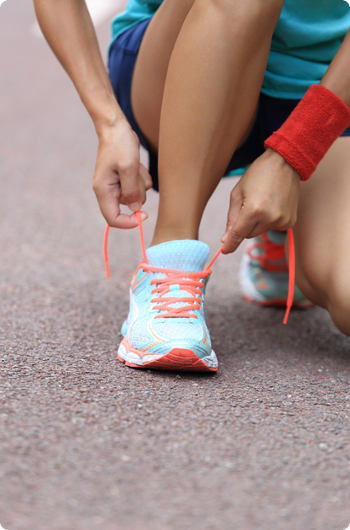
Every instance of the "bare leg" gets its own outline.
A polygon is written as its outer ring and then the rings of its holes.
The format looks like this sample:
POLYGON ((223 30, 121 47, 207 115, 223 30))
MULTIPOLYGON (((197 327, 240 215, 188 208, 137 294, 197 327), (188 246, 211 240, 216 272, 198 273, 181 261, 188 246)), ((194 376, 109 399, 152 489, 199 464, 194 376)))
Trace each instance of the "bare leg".
MULTIPOLYGON (((174 6, 174 0, 166 0, 150 25, 143 43, 135 70, 133 85, 133 106, 136 119, 153 146, 157 148, 157 130, 146 130, 152 119, 136 96, 142 91, 141 78, 145 82, 146 73, 141 74, 141 66, 148 57, 149 62, 156 47, 165 47, 168 58, 174 45, 167 71, 165 71, 167 59, 159 62, 163 75, 155 92, 157 101, 152 108, 155 115, 161 111, 159 138, 159 163, 160 197, 159 214, 153 244, 176 239, 196 239, 201 218, 206 204, 222 176, 234 151, 240 144, 253 118, 266 66, 272 34, 283 4, 282 0, 272 0, 263 2, 216 0, 195 0, 186 15, 186 9, 181 13, 186 18, 181 26, 181 15, 176 29, 180 32, 176 39, 176 30, 171 35, 173 44, 165 45, 160 40, 156 16, 160 25, 166 6, 174 6), (163 98, 161 88, 166 76, 163 98), (152 23, 156 40, 152 40, 152 23)), ((151 80, 147 86, 148 95, 152 84, 151 80)))
POLYGON ((341 331, 350 336, 350 217, 349 213, 350 181, 350 137, 337 139, 309 181, 301 185, 298 219, 295 229, 297 257, 297 282, 303 293, 314 303, 323 307, 329 311, 334 322, 341 331))
POLYGON ((131 101, 134 115, 149 144, 154 152, 158 151, 160 117, 166 76, 170 59, 175 43, 184 21, 195 0, 165 0, 152 19, 143 38, 135 66, 132 83, 131 101))

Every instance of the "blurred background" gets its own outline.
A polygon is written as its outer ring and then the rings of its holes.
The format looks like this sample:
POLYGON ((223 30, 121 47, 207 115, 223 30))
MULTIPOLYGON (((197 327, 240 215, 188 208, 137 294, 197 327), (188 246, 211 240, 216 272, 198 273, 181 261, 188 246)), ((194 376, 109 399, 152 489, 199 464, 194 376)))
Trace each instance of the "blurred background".
MULTIPOLYGON (((36 22, 32 1, 7 0, 0 7, 0 486, 0 524, 7 530, 149 530, 246 530, 345 529, 350 523, 349 387, 350 383, 349 340, 336 330, 324 310, 293 311, 287 327, 282 325, 283 310, 257 308, 241 300, 238 283, 239 265, 243 249, 216 262, 206 298, 207 319, 220 364, 219 373, 212 375, 167 373, 131 370, 115 360, 120 328, 128 310, 128 284, 141 256, 138 231, 112 231, 109 241, 111 280, 105 280, 102 246, 104 223, 91 187, 97 144, 94 128, 72 84, 47 45, 36 22)), ((219 247, 234 178, 223 181, 207 206, 200 237, 210 245, 212 256, 219 247)), ((125 8, 125 0, 88 0, 104 58, 110 37, 110 19, 125 8)), ((151 190, 145 208, 150 218, 144 225, 146 242, 150 241, 157 211, 157 194, 151 190)))

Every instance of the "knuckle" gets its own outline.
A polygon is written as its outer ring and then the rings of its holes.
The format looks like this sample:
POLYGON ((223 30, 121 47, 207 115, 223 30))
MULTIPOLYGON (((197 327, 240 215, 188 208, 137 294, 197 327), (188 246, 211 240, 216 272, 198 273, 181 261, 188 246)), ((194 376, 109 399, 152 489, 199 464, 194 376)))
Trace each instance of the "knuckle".
POLYGON ((262 203, 256 202, 251 205, 249 210, 250 216, 254 218, 256 217, 260 217, 264 212, 264 207, 262 203))
POLYGON ((101 187, 99 183, 95 180, 93 180, 92 184, 92 188, 96 195, 99 195, 101 191, 101 187))
POLYGON ((139 196, 139 190, 136 188, 127 187, 129 188, 122 187, 122 194, 125 200, 130 200, 139 196))
POLYGON ((235 243, 239 243, 243 241, 243 237, 235 231, 233 230, 232 230, 229 232, 231 240, 232 241, 235 243))
POLYGON ((270 214, 268 217, 269 222, 273 223, 284 224, 285 220, 285 217, 281 211, 275 211, 271 213, 270 214))
POLYGON ((122 173, 137 173, 138 171, 139 165, 138 161, 129 159, 127 160, 121 160, 118 165, 119 167, 119 171, 122 173))
POLYGON ((238 187, 237 187, 238 185, 231 190, 230 195, 230 203, 235 203, 242 200, 242 196, 238 187))
POLYGON ((291 222, 291 216, 283 213, 281 213, 276 222, 277 222, 279 227, 283 229, 286 227, 289 227, 291 222))
POLYGON ((229 211, 227 217, 227 223, 228 227, 233 226, 235 219, 235 213, 231 211, 229 211))
POLYGON ((264 216, 262 217, 264 217, 263 221, 269 225, 271 225, 277 223, 278 223, 279 219, 278 215, 277 215, 273 212, 266 212, 264 216))

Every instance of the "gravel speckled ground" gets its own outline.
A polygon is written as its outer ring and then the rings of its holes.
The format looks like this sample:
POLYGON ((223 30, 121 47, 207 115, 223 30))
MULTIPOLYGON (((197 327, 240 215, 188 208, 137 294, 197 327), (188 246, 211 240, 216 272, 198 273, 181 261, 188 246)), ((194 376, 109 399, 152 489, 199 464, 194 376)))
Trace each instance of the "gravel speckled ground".
MULTIPOLYGON (((128 306, 128 283, 141 256, 137 232, 112 232, 110 240, 111 281, 105 281, 101 248, 104 225, 91 189, 96 141, 93 128, 66 76, 45 43, 29 33, 35 16, 30 1, 10 0, 0 7, 1 78, 0 93, 0 303, 0 523, 7 530, 259 530, 342 530, 350 524, 350 427, 349 423, 350 379, 349 339, 338 333, 323 310, 293 311, 288 326, 282 326, 283 310, 255 308, 240 299, 237 279, 241 250, 231 257, 220 257, 215 265, 206 300, 207 317, 221 368, 216 375, 181 374, 131 370, 115 360, 119 331, 128 306)), ((223 182, 206 210, 202 236, 215 252, 224 226, 229 191, 234 181, 223 182)), ((157 204, 156 193, 150 193, 148 207, 150 219, 145 225, 146 240, 150 240, 157 204)), ((108 23, 98 28, 103 50, 108 42, 108 23)))

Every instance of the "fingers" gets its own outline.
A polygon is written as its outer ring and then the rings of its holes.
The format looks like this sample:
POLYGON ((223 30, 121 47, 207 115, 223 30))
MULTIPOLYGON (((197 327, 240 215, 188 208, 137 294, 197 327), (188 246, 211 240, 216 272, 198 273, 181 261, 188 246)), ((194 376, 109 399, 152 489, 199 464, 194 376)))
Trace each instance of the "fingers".
POLYGON ((143 180, 145 184, 145 187, 146 191, 150 189, 151 188, 153 183, 152 180, 150 173, 148 171, 142 163, 140 163, 139 172, 139 174, 143 180))
POLYGON ((122 202, 128 206, 131 210, 135 212, 141 209, 142 204, 146 201, 146 192, 152 185, 152 179, 149 173, 143 164, 140 163, 139 156, 139 147, 140 143, 135 131, 132 131, 134 142, 132 153, 127 151, 126 150, 124 160, 118 160, 118 173, 120 181, 122 202), (136 144, 138 150, 135 150, 135 144, 136 144))
POLYGON ((239 214, 237 219, 233 225, 228 225, 225 233, 222 239, 223 244, 223 254, 234 252, 245 238, 249 237, 250 233, 253 231, 256 226, 256 220, 251 216, 249 212, 246 208, 242 207, 239 214))
MULTIPOLYGON (((150 175, 146 169, 141 163, 140 166, 140 170, 139 174, 138 179, 138 183, 141 194, 142 199, 142 203, 143 205, 146 201, 146 191, 152 187, 152 180, 150 175), (143 170, 141 170, 142 166, 143 170)), ((127 204, 127 203, 123 196, 121 196, 120 199, 120 204, 128 205, 127 204)))
POLYGON ((153 183, 151 176, 145 166, 137 160, 134 167, 130 162, 126 172, 124 164, 119 165, 119 175, 121 187, 121 194, 120 203, 128 206, 133 211, 138 211, 146 201, 146 191, 151 188, 153 183), (136 178, 134 176, 134 172, 136 168, 138 164, 138 172, 136 178))
POLYGON ((290 204, 285 205, 285 208, 278 206, 269 200, 255 197, 250 199, 245 199, 239 185, 238 184, 231 194, 227 225, 225 233, 221 240, 224 244, 222 250, 224 254, 234 252, 245 238, 250 238, 255 237, 268 230, 286 230, 294 225, 296 221, 296 207, 290 204))
POLYGON ((295 215, 289 215, 281 214, 279 217, 278 215, 272 216, 268 215, 258 222, 250 234, 245 237, 251 238, 256 237, 264 232, 272 230, 285 231, 289 228, 292 228, 295 224, 297 219, 295 215))
POLYGON ((232 252, 237 249, 237 248, 243 240, 244 236, 245 235, 237 231, 235 227, 236 223, 242 212, 243 204, 243 195, 240 189, 240 184, 238 183, 231 193, 230 198, 230 204, 227 221, 226 229, 225 233, 221 239, 224 244, 222 252, 225 254, 232 252))
MULTIPOLYGON (((94 186, 94 190, 96 194, 100 209, 109 226, 118 228, 127 229, 135 228, 137 225, 136 213, 128 214, 122 214, 120 211, 120 185, 115 183, 113 185, 101 187, 97 186, 94 186)), ((148 216, 146 212, 141 212, 142 221, 146 219, 148 216)))
POLYGON ((137 157, 129 157, 122 160, 118 161, 118 173, 120 181, 121 193, 123 199, 130 209, 135 212, 141 209, 143 203, 142 186, 142 179, 139 178, 140 163, 137 157))
MULTIPOLYGON (((99 200, 99 204, 101 211, 107 222, 110 227, 118 228, 123 229, 130 229, 134 228, 138 226, 136 214, 135 213, 127 214, 121 213, 119 205, 115 198, 111 198, 106 196, 99 200)), ((143 222, 148 216, 147 212, 141 212, 141 218, 143 222)))
MULTIPOLYGON (((132 229, 137 227, 138 226, 136 214, 132 213, 133 214, 121 214, 116 218, 115 223, 114 225, 109 225, 117 228, 126 229, 132 229)), ((145 212, 141 212, 141 218, 142 222, 146 219, 148 218, 148 214, 145 212)))

